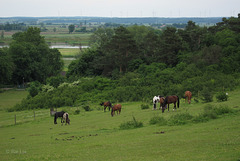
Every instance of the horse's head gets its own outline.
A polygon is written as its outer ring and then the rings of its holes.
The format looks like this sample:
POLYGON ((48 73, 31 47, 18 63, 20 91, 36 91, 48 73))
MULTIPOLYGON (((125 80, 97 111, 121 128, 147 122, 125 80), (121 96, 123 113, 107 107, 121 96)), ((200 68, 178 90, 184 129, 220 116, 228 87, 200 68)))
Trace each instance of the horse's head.
POLYGON ((101 105, 102 107, 104 103, 105 102, 103 102, 99 104, 101 105))
POLYGON ((70 119, 68 118, 66 122, 69 124, 70 124, 70 119))

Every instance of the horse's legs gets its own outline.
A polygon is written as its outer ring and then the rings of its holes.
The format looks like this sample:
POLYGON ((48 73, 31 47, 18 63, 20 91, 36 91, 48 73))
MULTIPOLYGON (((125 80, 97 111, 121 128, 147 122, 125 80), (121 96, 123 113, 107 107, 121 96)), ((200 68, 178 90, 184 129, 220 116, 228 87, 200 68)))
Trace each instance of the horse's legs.
POLYGON ((169 110, 169 103, 168 105, 168 112, 169 110))

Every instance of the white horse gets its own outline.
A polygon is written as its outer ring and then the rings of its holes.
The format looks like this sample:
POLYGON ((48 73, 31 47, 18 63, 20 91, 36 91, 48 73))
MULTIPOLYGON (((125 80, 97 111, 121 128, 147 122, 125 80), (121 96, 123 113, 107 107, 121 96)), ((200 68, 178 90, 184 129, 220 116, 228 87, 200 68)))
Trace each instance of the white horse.
POLYGON ((70 124, 69 114, 65 112, 63 115, 62 122, 61 120, 63 126, 64 121, 66 126, 67 123, 70 124))
POLYGON ((153 110, 156 110, 156 104, 160 102, 160 98, 163 96, 158 95, 160 96, 154 96, 153 99, 153 110))

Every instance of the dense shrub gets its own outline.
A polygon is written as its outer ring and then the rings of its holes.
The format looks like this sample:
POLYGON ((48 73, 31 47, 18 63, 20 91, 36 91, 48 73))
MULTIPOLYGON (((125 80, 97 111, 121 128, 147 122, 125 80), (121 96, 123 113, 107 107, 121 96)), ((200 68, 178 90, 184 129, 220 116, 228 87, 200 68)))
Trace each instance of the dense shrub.
POLYGON ((205 86, 201 92, 201 99, 205 102, 212 102, 213 100, 213 94, 212 90, 206 87, 205 86))
POLYGON ((233 113, 233 110, 227 106, 221 106, 217 107, 209 104, 204 107, 204 109, 203 113, 201 113, 192 120, 195 122, 205 122, 211 119, 215 119, 219 117, 218 116, 228 113, 233 113))
POLYGON ((188 113, 180 113, 182 114, 178 114, 171 116, 169 120, 168 121, 168 125, 183 125, 190 121, 190 120, 194 117, 188 113))
POLYGON ((219 102, 222 101, 227 101, 228 99, 228 94, 224 92, 219 92, 216 96, 216 97, 219 102))
POLYGON ((74 114, 77 115, 80 113, 80 110, 78 109, 74 111, 74 114))
POLYGON ((149 105, 145 104, 141 104, 141 108, 142 110, 145 109, 149 109, 149 105))
POLYGON ((120 124, 120 129, 130 129, 143 127, 143 123, 139 121, 136 120, 134 116, 133 115, 133 119, 134 120, 130 121, 120 124))
POLYGON ((83 105, 83 109, 86 111, 91 111, 92 110, 89 106, 85 105, 84 107, 83 105))
POLYGON ((162 126, 167 124, 167 120, 163 117, 161 116, 155 116, 151 118, 149 122, 151 125, 157 124, 158 125, 162 126))

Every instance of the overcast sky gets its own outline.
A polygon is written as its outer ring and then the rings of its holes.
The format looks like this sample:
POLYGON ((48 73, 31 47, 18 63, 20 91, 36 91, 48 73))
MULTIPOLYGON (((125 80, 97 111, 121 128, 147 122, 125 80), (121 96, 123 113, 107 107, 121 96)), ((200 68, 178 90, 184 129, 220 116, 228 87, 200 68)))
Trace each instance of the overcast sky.
POLYGON ((13 17, 18 16, 41 17, 48 17, 52 16, 56 17, 61 16, 87 16, 110 17, 228 17, 232 16, 237 17, 238 13, 240 13, 240 0, 0 0, 0 17, 13 17))

